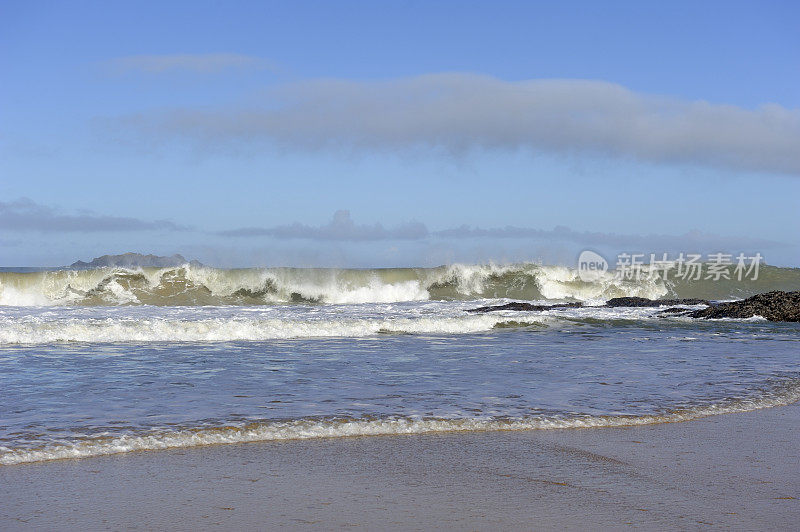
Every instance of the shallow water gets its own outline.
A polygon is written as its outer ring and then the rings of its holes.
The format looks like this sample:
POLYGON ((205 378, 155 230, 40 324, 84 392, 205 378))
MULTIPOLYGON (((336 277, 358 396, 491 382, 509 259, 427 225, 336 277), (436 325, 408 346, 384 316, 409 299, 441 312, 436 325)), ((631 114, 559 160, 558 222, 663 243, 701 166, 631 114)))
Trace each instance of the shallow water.
POLYGON ((694 321, 684 318, 656 318, 657 309, 562 309, 539 313, 468 314, 465 310, 488 302, 480 301, 431 301, 345 305, 293 305, 234 307, 0 307, 0 464, 237 441, 466 430, 512 430, 599 426, 677 421, 704 415, 753 409, 796 401, 800 394, 800 326, 759 321, 694 321))

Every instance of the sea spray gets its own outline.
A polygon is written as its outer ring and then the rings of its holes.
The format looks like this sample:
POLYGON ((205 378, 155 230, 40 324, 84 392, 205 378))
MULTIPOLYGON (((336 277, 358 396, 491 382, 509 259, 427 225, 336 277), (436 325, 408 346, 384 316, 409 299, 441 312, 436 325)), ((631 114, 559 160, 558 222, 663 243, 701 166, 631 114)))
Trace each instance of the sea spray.
POLYGON ((758 280, 726 280, 664 281, 658 278, 622 279, 612 271, 604 272, 589 281, 581 279, 576 269, 525 263, 509 265, 454 265, 430 268, 344 269, 257 268, 247 269, 221 269, 192 265, 170 268, 102 268, 86 270, 61 270, 30 272, 0 272, 0 305, 15 306, 60 305, 105 306, 142 304, 165 306, 306 304, 339 304, 380 303, 433 300, 461 300, 487 298, 507 298, 521 300, 568 300, 590 302, 601 302, 613 297, 697 297, 709 299, 739 298, 771 290, 792 290, 800 286, 800 269, 763 267, 758 280))

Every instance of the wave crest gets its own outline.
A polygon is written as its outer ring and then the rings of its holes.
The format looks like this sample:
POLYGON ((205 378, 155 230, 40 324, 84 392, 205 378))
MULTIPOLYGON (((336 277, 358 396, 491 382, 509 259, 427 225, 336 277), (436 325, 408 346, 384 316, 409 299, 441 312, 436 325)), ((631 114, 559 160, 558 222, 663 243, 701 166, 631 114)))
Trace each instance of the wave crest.
POLYGON ((101 268, 90 270, 62 270, 22 273, 0 272, 0 305, 15 306, 60 305, 146 305, 173 306, 202 305, 263 305, 291 303, 328 304, 386 303, 411 301, 503 298, 522 300, 568 300, 588 302, 602 302, 613 297, 631 296, 653 298, 666 296, 686 298, 717 299, 740 298, 773 290, 797 290, 800 286, 800 269, 763 266, 758 281, 719 280, 665 281, 657 278, 619 279, 610 271, 591 282, 580 280, 576 269, 525 263, 509 265, 481 264, 459 264, 430 268, 344 269, 260 268, 230 270, 188 265, 172 268, 101 268))
POLYGON ((383 334, 460 334, 486 331, 496 328, 542 325, 553 318, 546 316, 526 317, 524 322, 513 321, 507 315, 478 315, 413 317, 356 317, 304 319, 300 317, 228 316, 214 318, 173 315, 82 317, 55 319, 40 316, 8 317, 0 316, 0 344, 43 344, 59 342, 213 342, 258 341, 300 338, 342 337, 355 338, 383 334))
POLYGON ((0 305, 21 306, 52 305, 222 305, 256 305, 290 303, 327 303, 331 304, 376 303, 434 300, 457 300, 487 298, 542 299, 601 300, 622 296, 661 297, 668 293, 667 287, 658 280, 621 281, 610 275, 591 283, 580 281, 575 270, 563 267, 522 264, 504 266, 455 264, 436 268, 359 269, 308 269, 280 268, 228 270, 187 265, 174 268, 144 268, 140 269, 102 268, 91 270, 62 270, 26 273, 0 272, 0 305))

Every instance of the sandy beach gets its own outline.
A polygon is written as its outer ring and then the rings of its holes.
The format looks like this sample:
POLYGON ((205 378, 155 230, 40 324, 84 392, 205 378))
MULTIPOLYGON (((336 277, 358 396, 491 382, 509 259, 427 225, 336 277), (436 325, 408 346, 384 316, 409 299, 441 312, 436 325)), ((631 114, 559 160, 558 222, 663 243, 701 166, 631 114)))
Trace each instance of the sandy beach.
POLYGON ((177 529, 216 528, 269 529, 273 528, 450 529, 480 530, 553 528, 608 529, 631 526, 653 529, 794 529, 800 510, 800 406, 794 405, 745 413, 716 416, 688 422, 625 428, 472 433, 327 439, 214 446, 0 467, 0 528, 7 530, 54 529, 177 529))
POLYGON ((238 1, 41 2, 2 0, 0 12, 0 532, 29 531, 513 530, 800 530, 800 69, 800 2, 401 1, 238 1))

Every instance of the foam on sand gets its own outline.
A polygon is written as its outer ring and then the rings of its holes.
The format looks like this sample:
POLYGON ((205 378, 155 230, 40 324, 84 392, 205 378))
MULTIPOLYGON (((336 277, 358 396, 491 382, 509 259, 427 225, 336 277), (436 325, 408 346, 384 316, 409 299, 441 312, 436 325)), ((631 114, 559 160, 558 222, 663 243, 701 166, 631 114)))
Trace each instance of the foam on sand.
POLYGON ((138 451, 149 451, 210 445, 268 441, 369 436, 383 436, 474 431, 510 431, 634 426, 687 421, 713 415, 737 413, 791 404, 800 400, 800 382, 793 381, 771 392, 755 397, 720 402, 658 415, 630 416, 535 416, 524 418, 483 418, 437 419, 395 417, 372 419, 307 419, 253 423, 239 427, 229 426, 190 429, 135 435, 99 436, 33 449, 14 449, 0 446, 0 466, 72 458, 81 458, 138 451))

